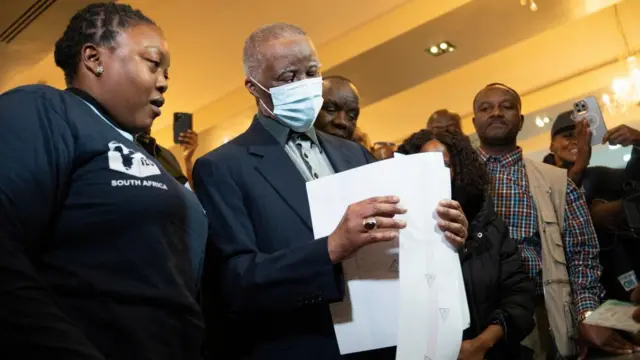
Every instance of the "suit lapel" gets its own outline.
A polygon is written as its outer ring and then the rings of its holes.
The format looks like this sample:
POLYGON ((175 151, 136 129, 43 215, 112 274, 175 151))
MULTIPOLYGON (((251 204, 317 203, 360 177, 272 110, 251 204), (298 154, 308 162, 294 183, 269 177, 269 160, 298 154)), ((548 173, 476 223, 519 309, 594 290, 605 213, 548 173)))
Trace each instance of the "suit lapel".
POLYGON ((294 210, 307 226, 312 229, 310 214, 306 189, 306 182, 284 149, 282 145, 278 143, 272 135, 267 132, 261 124, 255 121, 251 129, 255 141, 251 142, 257 145, 249 146, 249 152, 258 158, 257 160, 256 169, 277 192, 290 207, 294 210))
POLYGON ((336 173, 337 173, 351 169, 357 166, 352 154, 348 152, 342 141, 337 141, 337 139, 318 131, 317 133, 320 143, 336 173))

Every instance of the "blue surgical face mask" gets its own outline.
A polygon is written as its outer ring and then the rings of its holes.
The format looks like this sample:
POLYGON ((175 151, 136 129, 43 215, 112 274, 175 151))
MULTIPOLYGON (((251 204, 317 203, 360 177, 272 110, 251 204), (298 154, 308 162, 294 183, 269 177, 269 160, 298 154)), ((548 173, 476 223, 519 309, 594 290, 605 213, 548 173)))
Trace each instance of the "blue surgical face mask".
POLYGON ((311 129, 321 108, 323 103, 322 92, 322 77, 315 77, 271 88, 267 90, 254 79, 250 78, 254 83, 267 92, 270 93, 274 107, 273 112, 260 100, 261 105, 281 123, 296 132, 304 132, 311 129))

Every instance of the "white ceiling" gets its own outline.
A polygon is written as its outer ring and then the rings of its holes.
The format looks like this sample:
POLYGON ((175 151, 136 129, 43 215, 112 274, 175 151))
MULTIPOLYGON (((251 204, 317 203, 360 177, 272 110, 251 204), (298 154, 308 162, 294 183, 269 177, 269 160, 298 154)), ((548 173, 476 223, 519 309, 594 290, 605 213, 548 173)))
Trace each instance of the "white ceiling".
MULTIPOLYGON (((447 108, 466 115, 465 127, 470 133, 474 130, 470 120, 472 99, 480 88, 491 82, 503 82, 523 94, 523 108, 525 112, 535 111, 537 106, 526 101, 527 94, 544 92, 545 88, 574 75, 610 62, 626 52, 622 40, 618 32, 612 7, 600 12, 562 23, 545 31, 532 33, 525 39, 497 51, 493 50, 478 56, 468 55, 465 47, 460 47, 455 52, 435 59, 439 61, 453 61, 445 58, 464 57, 477 59, 441 75, 369 106, 361 113, 362 125, 365 129, 372 127, 371 137, 378 140, 383 134, 394 133, 407 134, 414 130, 417 124, 423 124, 431 111, 441 108, 447 108), (402 121, 391 121, 387 119, 402 119, 402 121)), ((640 43, 640 28, 635 25, 635 20, 640 14, 640 0, 628 0, 620 4, 622 19, 629 41, 635 49, 640 43)), ((479 39, 472 38, 475 24, 460 27, 450 34, 451 38, 460 32, 465 33, 465 42, 474 41, 482 46, 475 46, 478 51, 496 41, 507 42, 502 39, 496 40, 500 35, 479 39)), ((567 93, 559 98, 549 98, 543 106, 564 101, 575 96, 606 86, 602 83, 593 83, 578 93, 567 93)), ((540 11, 528 14, 519 23, 527 29, 531 18, 543 14, 545 6, 560 6, 563 1, 540 2, 540 11)), ((511 32, 507 26, 501 36, 510 37, 511 32)), ((547 24, 558 24, 552 19, 547 19, 547 24)), ((513 17, 519 19, 516 7, 513 17)))
POLYGON ((0 85, 3 85, 13 77, 31 69, 52 51, 55 42, 64 29, 72 15, 80 8, 94 1, 90 0, 1 0, 0 11, 0 34, 6 34, 7 42, 0 40, 0 85))
MULTIPOLYGON (((553 106, 606 87, 613 76, 624 72, 624 68, 614 61, 626 52, 610 5, 620 2, 615 0, 537 0, 539 11, 532 13, 517 0, 456 0, 440 1, 408 0, 362 0, 309 2, 302 11, 298 0, 255 1, 191 0, 178 4, 172 1, 131 0, 132 5, 139 7, 163 27, 172 51, 171 78, 165 113, 154 125, 154 133, 162 144, 171 145, 170 118, 173 111, 195 112, 196 130, 202 132, 200 153, 207 151, 240 132, 251 119, 256 106, 243 87, 241 52, 244 38, 254 29, 263 24, 279 21, 292 22, 306 29, 315 42, 325 72, 352 78, 362 94, 364 106, 359 123, 374 141, 399 139, 422 127, 431 112, 441 107, 462 113, 465 130, 471 134, 471 99, 482 86, 495 81, 507 83, 522 94, 524 112, 534 116, 542 111, 555 112, 553 106), (438 58, 431 57, 422 50, 439 40, 449 40, 459 47, 457 51, 438 58)), ((20 84, 45 80, 55 86, 63 86, 62 75, 55 67, 51 55, 20 55, 11 50, 12 58, 0 65, 0 91, 20 84), (32 66, 34 57, 43 60, 32 66), (6 78, 7 73, 18 74, 10 79, 6 78)), ((632 49, 640 48, 640 28, 635 24, 640 15, 640 0, 625 0, 619 4, 622 23, 632 49)), ((549 146, 546 132, 528 123, 522 134, 523 148, 533 154, 549 146)), ((49 51, 65 24, 58 19, 46 40, 32 39, 29 43, 49 44, 49 51)), ((608 117, 607 121, 616 124, 640 119, 640 113, 623 117, 608 117)), ((60 11, 74 1, 59 0, 50 9, 60 11)), ((48 23, 39 19, 33 24, 46 27, 48 23)))

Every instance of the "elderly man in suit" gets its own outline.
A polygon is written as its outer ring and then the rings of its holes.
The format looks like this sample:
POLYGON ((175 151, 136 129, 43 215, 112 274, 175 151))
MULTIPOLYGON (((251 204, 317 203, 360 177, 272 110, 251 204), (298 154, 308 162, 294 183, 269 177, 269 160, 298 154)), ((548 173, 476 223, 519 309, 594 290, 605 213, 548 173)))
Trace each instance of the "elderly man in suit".
MULTIPOLYGON (((281 23, 262 27, 249 35, 244 47, 245 87, 256 100, 258 109, 252 124, 244 133, 198 160, 194 170, 195 190, 210 220, 210 234, 203 284, 203 304, 208 328, 207 353, 210 359, 295 359, 322 360, 343 359, 339 353, 328 304, 342 300, 345 292, 341 262, 365 246, 379 242, 396 240, 405 224, 393 217, 404 212, 397 197, 391 196, 368 199, 351 205, 333 233, 327 237, 314 239, 306 191, 305 182, 370 163, 373 159, 365 149, 353 142, 315 131, 313 125, 323 102, 320 64, 312 42, 299 27, 281 23)), ((444 200, 439 207, 440 225, 447 239, 458 246, 466 240, 468 223, 456 201, 444 200)), ((384 358, 394 358, 392 348, 384 358)), ((375 354, 363 358, 381 358, 375 354)))

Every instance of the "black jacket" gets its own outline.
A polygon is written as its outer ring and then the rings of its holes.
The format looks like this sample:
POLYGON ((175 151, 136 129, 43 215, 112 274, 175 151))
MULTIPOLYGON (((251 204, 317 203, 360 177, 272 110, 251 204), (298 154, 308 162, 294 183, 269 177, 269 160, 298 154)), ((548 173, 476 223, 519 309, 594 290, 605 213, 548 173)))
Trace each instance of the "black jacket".
POLYGON ((522 355, 520 351, 520 342, 532 331, 534 324, 535 289, 533 283, 524 270, 520 251, 514 241, 509 238, 509 231, 503 220, 496 214, 491 198, 487 195, 482 199, 475 216, 467 214, 468 219, 472 219, 469 228, 469 233, 465 247, 460 253, 463 274, 471 318, 471 324, 462 337, 466 340, 475 338, 491 324, 503 325, 505 336, 487 354, 487 359, 520 359, 522 355))
MULTIPOLYGON (((344 279, 340 265, 332 265, 327 252, 327 237, 314 240, 306 190, 306 183, 280 143, 257 119, 243 134, 197 160, 193 174, 195 190, 209 218, 210 239, 208 243, 203 284, 203 307, 207 324, 207 359, 298 360, 341 360, 328 304, 342 300, 344 293, 344 279)), ((374 161, 365 149, 355 143, 322 133, 317 131, 318 140, 336 172, 345 171, 374 161)))

